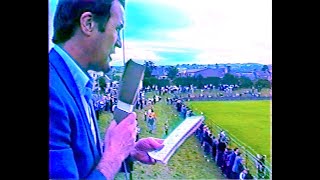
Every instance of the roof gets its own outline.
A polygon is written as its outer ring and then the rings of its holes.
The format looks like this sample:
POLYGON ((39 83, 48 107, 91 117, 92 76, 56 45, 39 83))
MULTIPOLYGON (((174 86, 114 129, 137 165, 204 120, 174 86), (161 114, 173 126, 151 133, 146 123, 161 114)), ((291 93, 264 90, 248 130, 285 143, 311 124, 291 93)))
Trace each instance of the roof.
POLYGON ((167 76, 168 73, 167 72, 165 68, 163 67, 157 67, 153 69, 151 73, 152 76, 158 76, 156 77, 163 76, 167 76))

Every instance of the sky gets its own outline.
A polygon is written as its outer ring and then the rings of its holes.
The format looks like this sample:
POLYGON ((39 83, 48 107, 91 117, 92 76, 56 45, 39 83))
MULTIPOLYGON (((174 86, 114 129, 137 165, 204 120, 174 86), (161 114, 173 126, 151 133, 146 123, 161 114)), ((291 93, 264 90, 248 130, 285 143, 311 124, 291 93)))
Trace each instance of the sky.
MULTIPOLYGON (((124 49, 116 49, 116 53, 112 55, 113 60, 110 65, 119 66, 123 65, 123 50, 125 53, 125 60, 132 59, 139 63, 143 63, 144 60, 152 61, 157 65, 198 64, 205 64, 246 63, 258 63, 266 65, 272 64, 272 0, 126 0, 125 15, 125 26, 122 33, 124 33, 124 49)), ((49 0, 49 12, 48 17, 49 23, 49 50, 52 46, 51 38, 53 29, 52 23, 56 5, 58 0, 49 0)))

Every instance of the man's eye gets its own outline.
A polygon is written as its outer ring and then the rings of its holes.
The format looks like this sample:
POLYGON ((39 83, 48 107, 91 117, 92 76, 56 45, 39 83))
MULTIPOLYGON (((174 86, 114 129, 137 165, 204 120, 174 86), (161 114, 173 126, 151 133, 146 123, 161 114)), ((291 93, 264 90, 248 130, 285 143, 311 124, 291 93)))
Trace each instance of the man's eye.
POLYGON ((117 29, 116 27, 116 30, 119 34, 121 30, 121 29, 119 26, 117 29))
POLYGON ((123 27, 123 24, 122 24, 115 29, 119 32, 120 32, 123 27))

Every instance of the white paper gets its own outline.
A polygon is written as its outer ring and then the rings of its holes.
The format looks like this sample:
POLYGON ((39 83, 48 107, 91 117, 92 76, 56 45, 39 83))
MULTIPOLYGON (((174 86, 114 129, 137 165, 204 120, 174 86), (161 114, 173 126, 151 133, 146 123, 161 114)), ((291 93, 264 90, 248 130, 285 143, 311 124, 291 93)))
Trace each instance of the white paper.
POLYGON ((193 134, 200 125, 204 119, 204 117, 202 116, 190 116, 192 117, 187 117, 179 126, 175 128, 173 132, 170 133, 168 137, 164 140, 164 146, 165 147, 160 150, 154 151, 148 153, 151 157, 164 164, 168 164, 167 163, 170 158, 174 153, 179 146, 192 134, 193 134))

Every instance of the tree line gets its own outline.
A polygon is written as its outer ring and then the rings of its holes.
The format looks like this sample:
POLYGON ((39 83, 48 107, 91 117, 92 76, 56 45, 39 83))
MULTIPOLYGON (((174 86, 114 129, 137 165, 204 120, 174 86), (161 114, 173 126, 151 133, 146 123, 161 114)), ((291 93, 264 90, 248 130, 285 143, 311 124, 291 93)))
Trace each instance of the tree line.
MULTIPOLYGON (((205 78, 200 75, 193 77, 177 77, 178 69, 174 66, 170 66, 166 69, 168 73, 168 79, 159 79, 151 75, 152 71, 156 67, 152 61, 146 61, 145 64, 146 68, 144 76, 143 85, 144 87, 156 85, 159 87, 162 87, 174 85, 179 86, 179 85, 184 86, 189 86, 193 85, 199 88, 203 88, 205 84, 206 85, 212 84, 213 86, 218 87, 223 84, 230 85, 236 85, 240 88, 250 88, 255 87, 259 92, 263 88, 271 88, 272 84, 269 80, 263 79, 252 80, 247 77, 237 77, 229 73, 225 74, 223 78, 215 77, 209 77, 205 78)), ((266 71, 268 70, 267 66, 263 66, 262 70, 266 71)))
MULTIPOLYGON (((144 87, 156 85, 159 87, 172 86, 170 85, 183 86, 195 86, 202 89, 206 85, 212 85, 218 87, 225 84, 228 85, 236 85, 240 88, 251 88, 253 87, 259 91, 264 88, 271 88, 272 84, 269 80, 263 79, 251 80, 247 77, 237 77, 229 73, 225 74, 223 78, 215 77, 209 77, 205 78, 200 75, 193 77, 177 77, 178 69, 174 66, 169 66, 166 68, 167 74, 168 79, 159 79, 153 76, 152 75, 152 70, 156 68, 155 64, 151 61, 145 61, 145 65, 146 67, 144 75, 143 84, 144 87)), ((97 79, 98 83, 101 88, 99 91, 104 92, 106 85, 106 80, 104 76, 102 76, 97 79)), ((120 81, 121 77, 119 76, 111 76, 112 80, 120 81)), ((267 72, 268 68, 265 64, 261 70, 267 72)))

